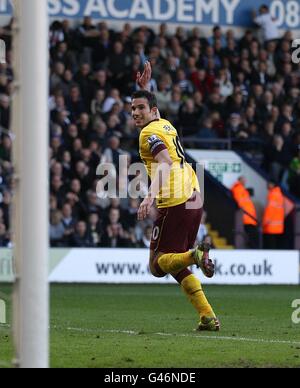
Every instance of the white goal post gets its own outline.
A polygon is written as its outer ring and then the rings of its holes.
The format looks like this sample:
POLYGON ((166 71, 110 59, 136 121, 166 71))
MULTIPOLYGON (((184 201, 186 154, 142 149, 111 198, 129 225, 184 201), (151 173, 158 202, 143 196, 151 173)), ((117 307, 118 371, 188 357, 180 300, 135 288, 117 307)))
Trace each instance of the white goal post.
POLYGON ((13 100, 13 116, 11 128, 15 135, 14 147, 15 191, 14 199, 13 232, 15 268, 16 279, 14 288, 13 309, 13 326, 16 355, 15 366, 23 368, 47 368, 49 364, 49 315, 48 264, 48 126, 48 19, 47 0, 14 0, 14 64, 15 89, 13 100))

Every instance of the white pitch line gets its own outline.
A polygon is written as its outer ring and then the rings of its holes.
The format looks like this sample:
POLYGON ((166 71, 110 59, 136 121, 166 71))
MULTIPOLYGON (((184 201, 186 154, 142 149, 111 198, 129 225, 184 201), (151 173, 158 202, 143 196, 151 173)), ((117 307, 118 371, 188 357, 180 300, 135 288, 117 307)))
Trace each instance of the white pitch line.
MULTIPOLYGON (((138 335, 139 335, 139 333, 134 331, 126 330, 104 330, 100 329, 100 330, 95 329, 91 329, 75 328, 70 327, 65 330, 70 331, 86 333, 98 333, 117 334, 138 335)), ((53 327, 53 329, 64 330, 63 328, 53 327)))
POLYGON ((216 336, 218 335, 210 336, 205 336, 200 334, 198 335, 174 333, 141 333, 133 331, 127 330, 110 330, 94 329, 72 328, 70 327, 66 329, 69 331, 75 331, 85 333, 121 334, 137 336, 140 335, 152 335, 166 337, 179 337, 199 339, 221 340, 239 342, 247 342, 267 344, 276 344, 293 345, 300 346, 300 342, 293 341, 279 340, 256 339, 250 338, 240 337, 236 337, 216 336))
MULTIPOLYGON (((159 332, 155 333, 142 333, 130 330, 119 330, 113 329, 109 330, 99 329, 91 329, 77 328, 71 327, 65 328, 54 326, 52 326, 51 329, 56 330, 65 330, 69 331, 85 333, 112 334, 120 334, 136 336, 143 335, 151 335, 165 337, 178 337, 199 339, 216 340, 223 341, 242 342, 246 342, 268 344, 276 344, 291 345, 300 346, 300 342, 295 341, 279 340, 256 339, 252 338, 240 337, 230 337, 213 335, 211 336, 206 336, 199 334, 194 334, 168 333, 163 333, 159 332)), ((6 327, 10 327, 10 325, 3 325, 6 327)))

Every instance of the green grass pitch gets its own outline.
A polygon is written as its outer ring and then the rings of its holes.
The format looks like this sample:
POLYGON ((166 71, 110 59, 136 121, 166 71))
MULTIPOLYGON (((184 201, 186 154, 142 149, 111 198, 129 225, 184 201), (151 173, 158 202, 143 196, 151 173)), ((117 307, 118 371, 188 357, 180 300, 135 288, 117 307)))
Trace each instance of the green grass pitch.
MULTIPOLYGON (((195 333, 194 329, 197 323, 197 316, 178 286, 136 285, 56 285, 51 287, 51 367, 120 367, 125 368, 142 367, 191 368, 214 367, 300 367, 300 326, 292 323, 292 301, 300 298, 300 288, 268 286, 255 287, 225 286, 211 286, 204 288, 222 323, 222 331, 218 333, 195 333)), ((12 341, 9 327, 1 325, 0 330, 0 367, 5 366, 12 357, 12 341)), ((10 292, 9 288, 1 287, 2 292, 10 292)))

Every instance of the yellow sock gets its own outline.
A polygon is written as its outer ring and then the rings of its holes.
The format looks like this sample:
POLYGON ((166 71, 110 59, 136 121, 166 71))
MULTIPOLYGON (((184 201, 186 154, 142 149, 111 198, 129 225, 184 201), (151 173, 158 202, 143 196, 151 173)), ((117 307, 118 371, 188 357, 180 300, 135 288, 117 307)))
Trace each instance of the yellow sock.
POLYGON ((158 263, 161 269, 167 274, 174 273, 178 272, 194 264, 195 264, 195 262, 192 255, 192 252, 185 252, 187 253, 175 254, 165 254, 158 259, 158 263))
POLYGON ((192 274, 184 279, 181 284, 184 292, 186 293, 189 299, 199 314, 201 319, 203 316, 213 318, 211 317, 216 317, 202 289, 201 283, 196 276, 192 274))

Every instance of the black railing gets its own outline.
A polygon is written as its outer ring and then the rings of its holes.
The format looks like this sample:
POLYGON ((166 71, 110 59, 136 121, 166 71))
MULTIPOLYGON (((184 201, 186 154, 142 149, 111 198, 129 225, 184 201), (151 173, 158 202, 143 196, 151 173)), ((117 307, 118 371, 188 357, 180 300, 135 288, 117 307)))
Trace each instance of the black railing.
POLYGON ((205 175, 205 200, 204 207, 208 213, 208 217, 214 229, 221 231, 223 237, 225 237, 229 244, 241 248, 243 247, 243 226, 241 222, 242 220, 242 214, 237 210, 239 210, 229 191, 208 172, 206 170, 205 175))
POLYGON ((199 146, 203 149, 208 148, 206 149, 225 150, 236 150, 234 149, 243 150, 249 150, 262 151, 265 144, 262 140, 248 139, 239 139, 228 137, 230 138, 218 139, 206 139, 195 137, 182 137, 182 141, 185 146, 189 146, 191 145, 195 146, 199 146))
POLYGON ((294 229, 294 234, 295 242, 294 240, 295 249, 296 249, 300 250, 300 204, 298 203, 297 202, 295 209, 294 229))

